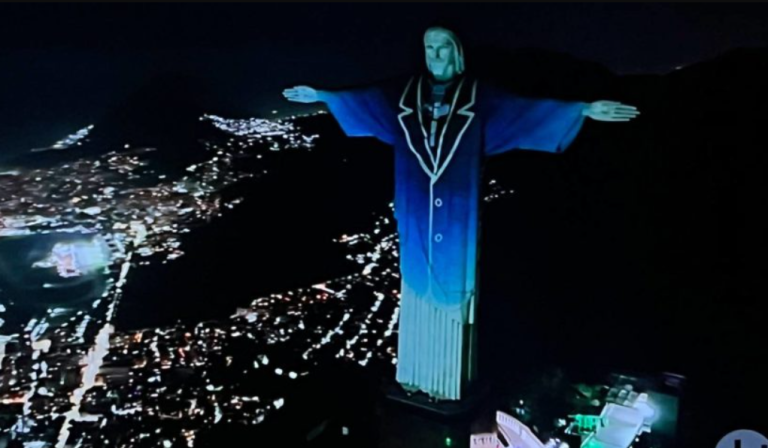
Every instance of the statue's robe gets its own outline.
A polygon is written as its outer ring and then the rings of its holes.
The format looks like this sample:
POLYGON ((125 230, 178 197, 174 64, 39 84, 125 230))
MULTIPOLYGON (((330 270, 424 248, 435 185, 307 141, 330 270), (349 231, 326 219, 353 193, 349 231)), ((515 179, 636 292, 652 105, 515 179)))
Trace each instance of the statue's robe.
POLYGON ((375 137, 393 146, 395 153, 395 192, 394 209, 400 243, 401 299, 397 369, 397 381, 408 390, 420 390, 437 399, 460 399, 476 374, 476 344, 477 268, 482 165, 485 158, 514 149, 536 150, 557 153, 566 149, 580 130, 584 119, 582 112, 585 103, 519 97, 465 76, 460 77, 445 101, 450 107, 432 148, 429 143, 430 120, 425 114, 423 104, 429 97, 428 75, 416 76, 394 88, 384 84, 330 92, 326 104, 347 135, 375 137))

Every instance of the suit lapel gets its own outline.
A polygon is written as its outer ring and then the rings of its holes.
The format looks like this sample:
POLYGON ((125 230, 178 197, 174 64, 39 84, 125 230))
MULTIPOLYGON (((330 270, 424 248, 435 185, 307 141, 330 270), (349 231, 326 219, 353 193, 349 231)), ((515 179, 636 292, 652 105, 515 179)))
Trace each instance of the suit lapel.
POLYGON ((475 105, 476 81, 472 81, 470 89, 465 86, 465 79, 461 80, 453 95, 448 116, 439 137, 437 148, 434 154, 430 151, 428 141, 429 136, 424 123, 422 103, 422 86, 424 82, 423 77, 410 79, 401 96, 400 105, 401 113, 397 116, 405 135, 406 141, 411 151, 417 159, 422 169, 434 183, 441 176, 452 159, 466 130, 474 118, 474 112, 469 109, 475 105))
POLYGON ((421 167, 430 178, 434 177, 435 170, 435 166, 431 156, 425 146, 425 131, 421 123, 421 111, 414 114, 414 110, 418 108, 421 103, 417 96, 421 88, 413 88, 414 82, 419 86, 423 79, 420 77, 417 79, 411 78, 405 88, 401 97, 399 105, 401 109, 398 119, 403 130, 408 145, 411 151, 416 157, 421 167))
POLYGON ((463 78, 456 91, 451 105, 450 112, 443 130, 438 146, 438 153, 437 168, 435 174, 435 181, 439 178, 449 165, 455 154, 467 129, 473 120, 475 114, 472 109, 475 104, 476 95, 477 81, 470 81, 471 85, 465 85, 463 78))

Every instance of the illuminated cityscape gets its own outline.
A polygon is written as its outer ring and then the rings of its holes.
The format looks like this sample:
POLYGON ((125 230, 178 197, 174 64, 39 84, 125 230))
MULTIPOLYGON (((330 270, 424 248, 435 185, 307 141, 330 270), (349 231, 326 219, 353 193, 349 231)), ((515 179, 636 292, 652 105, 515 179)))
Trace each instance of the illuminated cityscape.
MULTIPOLYGON (((254 299, 250 307, 235 309, 230 319, 124 332, 112 326, 130 270, 175 259, 184 253, 179 236, 209 222, 239 203, 239 198, 223 201, 220 191, 254 174, 237 171, 236 159, 246 157, 260 159, 276 151, 311 149, 317 136, 303 134, 291 120, 231 120, 205 115, 200 121, 209 122, 226 136, 220 143, 204 143, 212 158, 187 168, 189 174, 174 182, 151 170, 144 157, 152 148, 126 149, 93 159, 83 159, 47 170, 16 171, 2 175, 1 232, 4 237, 73 232, 85 239, 75 243, 57 243, 48 256, 32 265, 37 269, 51 269, 63 278, 101 274, 107 278, 105 291, 86 308, 48 308, 46 315, 34 317, 20 332, 4 331, 1 391, 5 433, 29 446, 194 446, 198 434, 219 423, 257 425, 291 401, 292 386, 329 360, 342 360, 362 366, 394 371, 399 280, 396 231, 391 216, 376 217, 368 233, 340 236, 336 242, 347 246, 349 260, 359 266, 359 272, 319 284, 254 299)), ((489 200, 509 194, 492 181, 489 200)))

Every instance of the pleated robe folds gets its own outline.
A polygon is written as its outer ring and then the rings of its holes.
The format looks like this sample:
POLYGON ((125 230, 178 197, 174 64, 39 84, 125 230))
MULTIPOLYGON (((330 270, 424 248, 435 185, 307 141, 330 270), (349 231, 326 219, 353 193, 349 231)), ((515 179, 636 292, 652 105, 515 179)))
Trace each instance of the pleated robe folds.
POLYGON ((482 166, 485 157, 516 149, 561 152, 567 148, 582 127, 584 103, 518 97, 468 77, 462 77, 446 102, 450 104, 450 111, 435 148, 429 148, 428 117, 423 115, 422 101, 429 96, 426 75, 412 77, 395 88, 383 84, 330 92, 325 100, 328 108, 347 135, 375 137, 393 146, 395 153, 395 194, 394 207, 400 246, 401 296, 398 351, 397 380, 406 390, 425 392, 435 399, 459 400, 466 392, 466 388, 476 376, 476 329, 478 237, 482 166))

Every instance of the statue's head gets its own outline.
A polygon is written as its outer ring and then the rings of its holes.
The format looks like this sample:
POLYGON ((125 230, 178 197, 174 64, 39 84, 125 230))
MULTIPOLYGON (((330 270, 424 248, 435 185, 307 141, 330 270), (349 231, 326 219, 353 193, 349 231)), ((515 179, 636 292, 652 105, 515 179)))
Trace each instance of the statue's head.
POLYGON ((453 31, 440 27, 431 27, 425 31, 424 38, 425 52, 427 68, 432 75, 439 81, 447 81, 464 72, 464 58, 461 43, 453 31))

